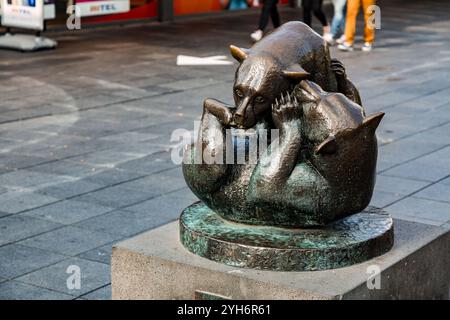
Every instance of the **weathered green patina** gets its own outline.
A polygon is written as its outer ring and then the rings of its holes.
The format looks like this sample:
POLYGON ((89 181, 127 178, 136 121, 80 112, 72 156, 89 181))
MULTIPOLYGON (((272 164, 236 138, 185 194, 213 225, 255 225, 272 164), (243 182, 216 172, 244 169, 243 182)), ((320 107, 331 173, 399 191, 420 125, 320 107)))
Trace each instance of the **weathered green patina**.
POLYGON ((384 114, 380 113, 366 116, 358 91, 347 77, 342 63, 331 58, 326 44, 318 34, 301 22, 290 22, 280 27, 248 50, 230 46, 231 54, 241 63, 236 72, 233 89, 235 105, 231 106, 213 99, 205 99, 197 141, 184 152, 183 171, 186 183, 202 202, 185 210, 181 218, 181 241, 190 251, 213 260, 236 266, 275 270, 320 270, 345 266, 367 260, 389 250, 393 242, 392 219, 387 215, 365 210, 370 203, 375 183, 378 148, 375 132, 384 114), (244 157, 239 160, 239 150, 243 151, 244 157), (261 142, 267 141, 265 148, 261 142))
POLYGON ((185 209, 180 217, 180 234, 183 245, 190 251, 200 256, 232 266, 266 270, 289 271, 310 271, 332 269, 348 266, 365 261, 388 251, 393 246, 393 223, 391 217, 379 209, 369 208, 362 212, 339 220, 319 229, 292 229, 263 226, 255 226, 231 222, 222 218, 202 203, 196 203, 185 209))

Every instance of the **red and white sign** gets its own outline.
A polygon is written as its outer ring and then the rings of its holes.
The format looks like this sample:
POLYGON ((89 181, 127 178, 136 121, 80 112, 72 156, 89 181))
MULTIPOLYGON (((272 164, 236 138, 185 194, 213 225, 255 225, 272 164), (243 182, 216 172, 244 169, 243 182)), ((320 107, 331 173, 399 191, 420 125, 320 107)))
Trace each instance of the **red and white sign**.
POLYGON ((105 15, 113 14, 122 13, 130 11, 130 0, 96 0, 98 1, 92 0, 76 0, 76 6, 78 7, 76 12, 82 17, 105 15))
POLYGON ((2 21, 2 25, 8 27, 13 27, 37 30, 44 30, 44 5, 43 0, 1 0, 2 21))

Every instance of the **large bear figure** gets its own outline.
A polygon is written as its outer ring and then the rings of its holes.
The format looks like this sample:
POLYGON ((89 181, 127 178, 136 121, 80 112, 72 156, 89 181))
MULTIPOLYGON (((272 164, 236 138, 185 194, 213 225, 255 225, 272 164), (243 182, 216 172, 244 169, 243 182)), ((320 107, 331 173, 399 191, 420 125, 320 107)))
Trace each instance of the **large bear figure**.
POLYGON ((230 106, 213 99, 205 100, 201 125, 197 143, 186 149, 183 170, 187 184, 202 201, 225 219, 244 223, 288 227, 303 227, 322 226, 334 220, 363 210, 370 201, 374 187, 377 146, 375 131, 383 115, 379 114, 366 118, 357 90, 347 78, 342 64, 330 58, 328 49, 322 38, 307 26, 299 22, 291 22, 282 26, 248 50, 231 46, 231 53, 240 62, 233 87, 235 106, 230 106), (234 154, 239 146, 247 146, 249 136, 255 135, 258 140, 261 129, 279 129, 279 138, 269 136, 267 150, 259 150, 257 162, 226 163, 228 153, 234 154), (227 134, 230 130, 236 133, 230 138, 227 134), (197 161, 207 158, 215 161, 197 161))

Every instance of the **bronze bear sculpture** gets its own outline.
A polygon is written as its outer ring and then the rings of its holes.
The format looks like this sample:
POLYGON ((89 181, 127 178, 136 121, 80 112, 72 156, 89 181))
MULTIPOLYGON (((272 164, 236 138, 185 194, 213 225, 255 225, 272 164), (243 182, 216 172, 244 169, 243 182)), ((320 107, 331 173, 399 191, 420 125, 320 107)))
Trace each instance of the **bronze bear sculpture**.
POLYGON ((358 92, 346 75, 344 67, 337 61, 331 59, 328 49, 322 38, 307 26, 298 21, 285 24, 248 50, 231 46, 231 53, 241 63, 235 75, 234 93, 235 107, 210 99, 205 100, 198 141, 184 152, 183 171, 186 182, 193 192, 209 207, 225 219, 241 223, 295 228, 323 226, 335 220, 364 210, 370 202, 374 186, 377 154, 377 143, 375 131, 382 117, 382 112, 366 118, 358 92), (248 151, 248 137, 254 135, 258 141, 263 138, 259 133, 263 129, 279 129, 279 138, 268 135, 268 149, 260 150, 256 163, 227 163, 227 154, 235 155, 237 147, 242 146, 248 151), (198 158, 213 160, 199 163, 198 158))

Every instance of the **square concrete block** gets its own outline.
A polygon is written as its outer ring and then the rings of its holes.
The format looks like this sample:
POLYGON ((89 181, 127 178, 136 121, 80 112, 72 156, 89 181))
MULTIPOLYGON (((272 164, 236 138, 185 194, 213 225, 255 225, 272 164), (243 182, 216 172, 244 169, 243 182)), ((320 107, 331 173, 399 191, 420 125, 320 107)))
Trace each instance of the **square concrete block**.
POLYGON ((196 292, 202 291, 232 299, 414 299, 423 298, 448 299, 450 274, 449 261, 449 245, 450 233, 448 227, 438 227, 400 220, 395 220, 395 243, 392 250, 381 256, 363 263, 344 268, 324 271, 308 272, 275 272, 236 268, 211 261, 188 252, 180 243, 178 221, 166 225, 122 242, 113 247, 112 262, 112 299, 194 299, 196 292), (376 282, 367 279, 373 274, 374 270, 380 270, 379 290, 376 282))

